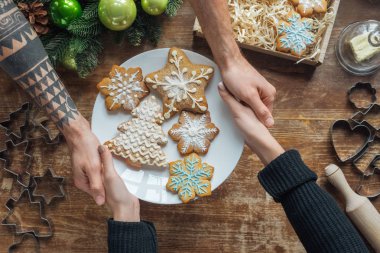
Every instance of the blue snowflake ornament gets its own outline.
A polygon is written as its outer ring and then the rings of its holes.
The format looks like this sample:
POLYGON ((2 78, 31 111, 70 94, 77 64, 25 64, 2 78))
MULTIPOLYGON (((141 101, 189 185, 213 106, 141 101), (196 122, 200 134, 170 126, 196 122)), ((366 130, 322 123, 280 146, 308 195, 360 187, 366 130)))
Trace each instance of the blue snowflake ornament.
POLYGON ((312 31, 312 19, 306 18, 301 18, 300 14, 296 12, 290 12, 288 16, 286 21, 281 20, 278 25, 277 29, 278 33, 277 46, 277 50, 284 52, 289 52, 294 55, 300 57, 306 52, 307 48, 315 43, 315 35, 312 31))
POLYGON ((207 196, 211 196, 211 183, 210 181, 213 175, 214 168, 206 163, 202 163, 201 158, 195 153, 193 153, 188 156, 184 157, 184 159, 175 161, 169 164, 169 170, 170 176, 166 186, 168 190, 174 192, 178 192, 178 196, 179 196, 183 203, 187 203, 191 200, 195 198, 196 195, 200 197, 207 196))

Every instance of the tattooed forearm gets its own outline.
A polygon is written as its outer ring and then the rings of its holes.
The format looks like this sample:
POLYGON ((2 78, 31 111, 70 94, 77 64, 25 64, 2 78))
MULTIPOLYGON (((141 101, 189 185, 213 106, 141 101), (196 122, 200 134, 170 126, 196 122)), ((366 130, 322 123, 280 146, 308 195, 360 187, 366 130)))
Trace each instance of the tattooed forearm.
POLYGON ((12 0, 0 0, 0 67, 7 73, 34 99, 37 104, 44 108, 50 117, 57 125, 62 130, 64 126, 77 117, 79 113, 74 103, 51 64, 41 42, 36 33, 22 14, 12 0))

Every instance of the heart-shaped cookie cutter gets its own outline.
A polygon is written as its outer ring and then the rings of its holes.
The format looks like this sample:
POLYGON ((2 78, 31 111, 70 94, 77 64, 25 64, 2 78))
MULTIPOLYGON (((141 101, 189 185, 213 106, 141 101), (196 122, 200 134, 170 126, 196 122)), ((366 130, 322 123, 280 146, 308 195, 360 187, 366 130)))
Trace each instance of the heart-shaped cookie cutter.
POLYGON ((368 145, 373 139, 374 138, 372 134, 371 130, 368 126, 364 125, 358 124, 355 122, 344 120, 340 119, 342 120, 337 120, 331 125, 330 130, 331 141, 332 145, 337 157, 340 162, 344 162, 351 161, 356 158, 364 152, 368 146, 368 145), (355 153, 350 155, 346 158, 342 159, 339 155, 338 151, 336 148, 334 141, 334 129, 339 126, 340 126, 349 130, 352 132, 356 130, 363 131, 365 132, 365 136, 367 137, 364 143, 359 149, 355 151, 355 153))

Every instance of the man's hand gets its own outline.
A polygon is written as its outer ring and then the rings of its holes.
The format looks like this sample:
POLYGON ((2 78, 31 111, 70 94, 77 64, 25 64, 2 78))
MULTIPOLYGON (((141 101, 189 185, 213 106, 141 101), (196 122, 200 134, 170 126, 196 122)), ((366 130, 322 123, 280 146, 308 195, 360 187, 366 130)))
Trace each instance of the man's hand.
POLYGON ((71 121, 70 125, 65 127, 62 132, 65 136, 71 155, 74 183, 76 187, 92 196, 98 205, 103 205, 105 201, 105 193, 102 180, 101 163, 98 151, 98 147, 100 144, 96 136, 92 132, 86 119, 81 116, 74 121, 71 121))
POLYGON ((259 120, 267 127, 272 127, 274 124, 274 120, 272 115, 273 103, 275 98, 276 90, 265 78, 252 67, 244 57, 240 55, 235 59, 233 58, 229 59, 227 64, 221 66, 223 81, 228 90, 238 99, 245 102, 255 113, 259 120))
POLYGON ((106 146, 99 146, 98 150, 100 155, 103 166, 103 180, 105 188, 106 197, 106 201, 107 205, 111 208, 113 215, 114 220, 118 221, 129 222, 140 222, 140 211, 139 200, 133 195, 129 192, 125 185, 123 181, 117 173, 114 168, 112 157, 111 153, 106 146))

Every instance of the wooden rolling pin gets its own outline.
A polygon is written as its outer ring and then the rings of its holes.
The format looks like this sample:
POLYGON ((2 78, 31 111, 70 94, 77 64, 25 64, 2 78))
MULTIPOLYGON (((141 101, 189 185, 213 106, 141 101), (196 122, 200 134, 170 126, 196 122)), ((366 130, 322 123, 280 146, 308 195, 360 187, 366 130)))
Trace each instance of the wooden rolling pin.
POLYGON ((359 195, 354 192, 351 188, 347 182, 345 177, 341 169, 333 164, 331 164, 325 168, 325 172, 328 179, 330 183, 336 187, 344 196, 346 203, 346 211, 348 215, 352 221, 375 250, 376 252, 380 253, 380 215, 376 209, 369 200, 368 198, 359 195))

